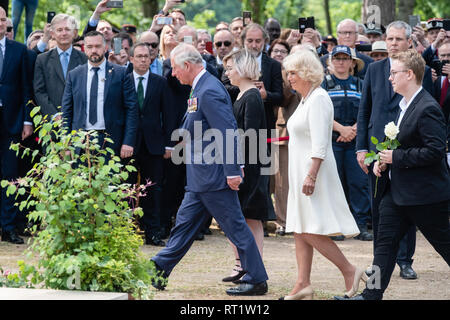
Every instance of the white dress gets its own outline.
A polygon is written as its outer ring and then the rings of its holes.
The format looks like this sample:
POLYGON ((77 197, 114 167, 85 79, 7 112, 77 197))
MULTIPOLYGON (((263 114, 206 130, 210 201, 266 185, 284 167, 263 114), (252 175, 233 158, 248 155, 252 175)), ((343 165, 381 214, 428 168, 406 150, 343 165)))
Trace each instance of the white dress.
POLYGON ((289 187, 286 224, 286 232, 307 233, 332 236, 341 235, 348 237, 353 237, 359 234, 359 230, 347 203, 338 173, 332 147, 332 131, 334 115, 334 110, 332 102, 327 92, 320 87, 312 91, 306 99, 301 101, 298 107, 290 118, 287 124, 289 135, 289 187), (312 157, 323 159, 317 177, 313 194, 309 197, 302 193, 303 184, 312 163, 312 157))

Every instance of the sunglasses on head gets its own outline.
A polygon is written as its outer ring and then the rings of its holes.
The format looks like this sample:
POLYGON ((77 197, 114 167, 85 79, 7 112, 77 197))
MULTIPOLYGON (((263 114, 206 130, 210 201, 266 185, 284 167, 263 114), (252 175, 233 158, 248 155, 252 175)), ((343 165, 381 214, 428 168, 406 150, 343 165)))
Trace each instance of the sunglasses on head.
POLYGON ((225 42, 218 41, 220 42, 215 42, 216 47, 221 47, 222 45, 222 44, 227 47, 228 47, 232 44, 231 43, 230 41, 223 41, 225 42))
POLYGON ((158 48, 156 47, 160 44, 159 43, 155 43, 145 42, 146 45, 147 43, 147 45, 152 47, 153 49, 158 48))

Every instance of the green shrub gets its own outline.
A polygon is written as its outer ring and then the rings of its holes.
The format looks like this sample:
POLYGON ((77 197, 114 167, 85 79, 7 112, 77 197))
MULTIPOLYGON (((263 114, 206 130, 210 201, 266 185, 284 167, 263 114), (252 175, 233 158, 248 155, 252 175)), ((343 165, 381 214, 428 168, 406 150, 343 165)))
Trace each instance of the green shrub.
MULTIPOLYGON (((135 216, 142 216, 142 209, 131 207, 146 186, 135 186, 125 183, 130 172, 137 171, 132 165, 122 165, 120 160, 109 147, 104 150, 99 146, 96 131, 77 131, 67 132, 62 129, 61 121, 48 122, 46 118, 38 114, 39 107, 35 107, 31 113, 43 152, 24 148, 19 144, 12 145, 11 149, 22 155, 32 154, 33 159, 39 155, 38 160, 24 178, 13 181, 1 181, 2 187, 7 187, 7 194, 16 194, 16 198, 27 196, 26 200, 16 203, 21 209, 35 207, 28 215, 29 220, 40 222, 42 231, 37 232, 35 226, 33 231, 37 235, 31 242, 28 251, 29 255, 38 253, 39 259, 37 268, 22 263, 19 275, 7 275, 2 284, 12 286, 41 287, 66 290, 74 288, 78 290, 128 292, 137 298, 148 299, 152 297, 151 282, 156 279, 153 263, 145 258, 140 250, 143 240, 135 231, 135 216)), ((105 138, 107 142, 112 142, 109 138, 105 138)))

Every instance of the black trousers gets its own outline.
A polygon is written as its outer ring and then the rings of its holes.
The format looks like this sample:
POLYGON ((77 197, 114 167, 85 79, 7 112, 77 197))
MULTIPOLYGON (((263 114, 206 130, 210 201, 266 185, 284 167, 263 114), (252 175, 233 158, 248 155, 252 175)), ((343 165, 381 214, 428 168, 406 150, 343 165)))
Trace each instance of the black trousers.
POLYGON ((368 281, 366 289, 362 292, 365 299, 382 299, 384 292, 388 286, 393 270, 394 270, 400 241, 408 231, 412 225, 416 225, 437 252, 442 256, 450 267, 450 225, 447 211, 448 201, 433 204, 410 206, 399 206, 395 204, 392 197, 389 185, 380 202, 379 211, 378 239, 375 248, 373 266, 378 267, 380 272, 380 288, 373 287, 375 282, 368 281))
MULTIPOLYGON (((374 240, 373 239, 374 253, 375 251, 376 243, 378 239, 378 228, 380 216, 379 211, 379 207, 382 196, 379 190, 384 190, 389 182, 387 177, 384 177, 384 179, 379 179, 378 183, 377 196, 374 198, 375 190, 376 176, 372 173, 373 165, 369 169, 369 191, 371 195, 372 224, 374 240)), ((412 258, 415 252, 416 242, 416 226, 411 225, 409 229, 404 236, 400 241, 396 261, 399 266, 404 265, 409 265, 411 266, 413 262, 412 258)))
MULTIPOLYGON (((161 225, 162 195, 162 185, 164 164, 163 159, 163 155, 156 155, 149 153, 144 141, 142 141, 137 155, 134 157, 135 161, 135 165, 139 171, 141 179, 140 184, 145 184, 149 181, 153 184, 145 189, 145 196, 141 197, 140 196, 139 205, 143 210, 144 214, 140 221, 145 231, 146 237, 150 238, 154 236, 159 236, 161 225)), ((137 175, 132 175, 131 180, 135 183, 137 179, 137 175)))

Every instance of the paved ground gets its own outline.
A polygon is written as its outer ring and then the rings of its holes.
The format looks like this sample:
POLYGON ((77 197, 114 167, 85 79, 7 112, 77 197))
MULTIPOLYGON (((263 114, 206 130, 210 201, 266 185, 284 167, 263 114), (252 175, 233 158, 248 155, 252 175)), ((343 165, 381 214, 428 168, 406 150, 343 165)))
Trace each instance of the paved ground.
MULTIPOLYGON (((190 251, 174 270, 170 278, 168 286, 165 291, 156 293, 155 299, 159 300, 176 299, 189 299, 204 300, 217 299, 224 300, 237 298, 226 296, 225 291, 228 286, 221 282, 221 278, 228 275, 234 263, 234 257, 226 239, 219 229, 212 227, 213 235, 207 236, 204 241, 196 241, 190 251)), ((426 299, 450 300, 450 268, 418 231, 415 258, 413 266, 420 277, 416 280, 404 280, 399 277, 399 269, 396 267, 389 287, 385 295, 385 299, 426 299)), ((270 238, 265 238, 264 260, 269 277, 269 292, 264 296, 255 298, 273 300, 289 293, 295 281, 297 274, 293 236, 275 237, 272 233, 270 238)), ((316 299, 330 299, 335 295, 341 295, 345 289, 343 279, 337 268, 317 252, 315 252, 312 273, 312 284, 316 291, 316 299)), ((372 243, 349 239, 337 244, 351 262, 361 267, 368 267, 372 260, 372 243)), ((26 245, 14 245, 0 242, 0 264, 4 269, 17 270, 16 260, 24 258, 23 252, 26 245)), ((160 248, 145 245, 142 249, 146 256, 150 257, 160 250, 160 248)), ((241 299, 255 299, 246 297, 241 299)))

